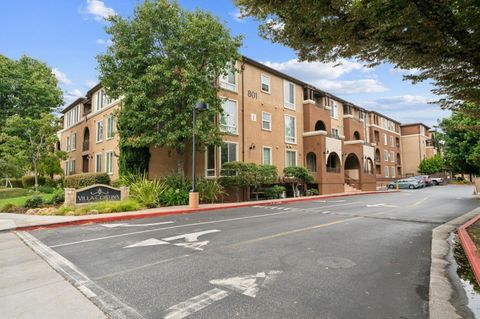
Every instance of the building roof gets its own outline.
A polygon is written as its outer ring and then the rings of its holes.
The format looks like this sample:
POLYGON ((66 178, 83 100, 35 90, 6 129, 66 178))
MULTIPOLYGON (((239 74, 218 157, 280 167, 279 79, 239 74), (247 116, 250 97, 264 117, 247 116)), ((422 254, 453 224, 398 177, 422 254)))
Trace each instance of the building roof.
POLYGON ((376 111, 368 111, 368 112, 376 114, 383 117, 396 123, 401 125, 401 123, 400 122, 385 115, 376 111))
POLYGON ((402 124, 401 127, 415 126, 419 126, 421 125, 428 129, 428 130, 432 128, 430 127, 429 126, 425 124, 420 122, 415 122, 417 123, 410 123, 402 124))
POLYGON ((78 98, 70 104, 64 108, 64 109, 60 112, 64 114, 74 107, 80 103, 82 103, 87 99, 84 97, 80 97, 78 98))

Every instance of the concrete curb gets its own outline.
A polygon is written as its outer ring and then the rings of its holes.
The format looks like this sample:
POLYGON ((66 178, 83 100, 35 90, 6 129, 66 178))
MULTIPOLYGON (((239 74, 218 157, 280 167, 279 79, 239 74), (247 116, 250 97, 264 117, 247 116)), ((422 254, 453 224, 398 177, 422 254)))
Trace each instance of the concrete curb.
POLYGON ((80 225, 94 223, 103 223, 115 221, 157 217, 178 214, 186 214, 227 209, 239 208, 257 206, 266 206, 298 202, 310 201, 334 198, 377 194, 392 193, 396 193, 399 191, 392 190, 388 191, 372 191, 346 194, 324 195, 295 198, 272 200, 249 202, 243 202, 245 203, 210 207, 201 207, 197 209, 193 209, 187 208, 161 212, 153 212, 136 214, 133 212, 129 214, 114 216, 98 216, 70 221, 58 222, 46 224, 23 226, 5 230, 2 231, 29 231, 42 228, 53 228, 80 225))
POLYGON ((448 271, 448 267, 450 263, 447 259, 450 249, 448 241, 450 234, 467 221, 480 214, 480 207, 473 210, 444 224, 435 228, 432 232, 431 263, 430 274, 429 297, 429 318, 434 319, 459 319, 463 318, 457 312, 451 301, 453 296, 454 288, 449 278, 448 271))
POLYGON ((458 228, 458 235, 462 246, 465 252, 474 273, 477 283, 480 283, 480 257, 478 253, 477 248, 475 244, 470 236, 467 231, 468 226, 469 227, 480 219, 480 214, 458 228))

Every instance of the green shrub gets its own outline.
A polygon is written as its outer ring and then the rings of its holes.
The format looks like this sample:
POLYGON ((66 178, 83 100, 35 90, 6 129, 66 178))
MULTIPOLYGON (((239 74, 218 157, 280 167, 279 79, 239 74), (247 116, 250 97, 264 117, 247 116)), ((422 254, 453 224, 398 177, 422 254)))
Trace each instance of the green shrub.
POLYGON ((57 179, 53 179, 49 177, 46 177, 44 186, 45 185, 46 186, 55 188, 59 186, 63 185, 63 181, 62 178, 57 179))
POLYGON ((183 190, 188 192, 191 188, 191 182, 182 175, 178 173, 174 173, 163 177, 162 179, 167 187, 169 188, 183 190))
POLYGON ((73 188, 77 189, 86 187, 97 184, 101 184, 110 185, 110 178, 108 174, 104 173, 82 173, 84 174, 79 174, 67 176, 64 181, 64 188, 73 188))
POLYGON ((19 188, 6 188, 0 190, 0 199, 4 199, 13 198, 17 197, 26 196, 32 193, 32 191, 27 189, 19 188))
POLYGON ((60 188, 54 190, 53 195, 49 200, 45 202, 47 204, 56 205, 64 203, 65 199, 65 197, 64 190, 60 188))
POLYGON ((206 179, 202 178, 204 179, 199 179, 197 183, 200 201, 204 203, 213 203, 217 201, 219 197, 226 194, 224 187, 215 179, 206 179))
POLYGON ((55 187, 47 186, 39 186, 39 189, 38 190, 43 193, 52 194, 56 191, 56 188, 55 187))
POLYGON ((7 203, 0 206, 0 212, 10 212, 14 210, 15 209, 15 205, 11 203, 7 203))
POLYGON ((75 215, 83 215, 88 214, 93 212, 101 214, 106 213, 124 212, 138 210, 144 208, 141 204, 136 201, 132 199, 128 199, 130 200, 118 201, 98 202, 85 206, 77 208, 65 206, 61 206, 57 211, 56 215, 64 215, 68 212, 74 212, 75 215))
POLYGON ((174 206, 187 205, 189 200, 189 192, 184 189, 180 189, 168 188, 161 194, 160 199, 160 203, 166 206, 174 206))
MULTIPOLYGON (((10 182, 12 187, 15 188, 23 188, 22 180, 20 179, 9 179, 10 182)), ((0 185, 3 186, 8 185, 6 184, 6 180, 5 179, 1 179, 0 181, 0 185)), ((9 184, 8 184, 9 187, 11 185, 9 184)))
POLYGON ((34 196, 26 200, 24 207, 27 208, 37 208, 41 205, 43 204, 43 199, 39 196, 34 196))
POLYGON ((284 191, 286 190, 284 186, 276 185, 273 186, 265 189, 265 195, 267 199, 279 199, 284 191))
POLYGON ((138 179, 130 185, 130 196, 137 201, 145 206, 150 208, 158 206, 160 202, 160 199, 163 193, 167 188, 164 182, 160 180, 148 180, 146 174, 143 175, 136 178, 138 179))
MULTIPOLYGON (((22 179, 22 184, 24 188, 30 188, 35 186, 35 177, 33 176, 23 176, 22 179)), ((44 176, 38 176, 38 185, 45 185, 46 179, 44 176)))
POLYGON ((319 190, 315 188, 310 188, 312 189, 308 189, 306 192, 306 196, 314 196, 319 195, 319 190))

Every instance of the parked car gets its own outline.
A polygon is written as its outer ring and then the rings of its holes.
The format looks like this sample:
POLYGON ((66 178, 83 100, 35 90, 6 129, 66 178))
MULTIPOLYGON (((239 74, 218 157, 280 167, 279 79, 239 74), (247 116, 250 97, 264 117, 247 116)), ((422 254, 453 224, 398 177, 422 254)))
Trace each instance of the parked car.
MULTIPOLYGON (((398 180, 398 187, 402 189, 415 189, 423 187, 423 182, 420 180, 413 178, 409 179, 404 179, 398 180)), ((386 186, 390 189, 395 189, 397 186, 397 181, 393 181, 386 186)))
POLYGON ((440 177, 430 177, 431 181, 432 181, 433 185, 439 185, 444 183, 444 179, 440 177))
POLYGON ((429 175, 421 175, 417 176, 411 177, 418 180, 422 183, 422 185, 426 187, 427 186, 432 186, 433 184, 431 180, 428 176, 429 175))

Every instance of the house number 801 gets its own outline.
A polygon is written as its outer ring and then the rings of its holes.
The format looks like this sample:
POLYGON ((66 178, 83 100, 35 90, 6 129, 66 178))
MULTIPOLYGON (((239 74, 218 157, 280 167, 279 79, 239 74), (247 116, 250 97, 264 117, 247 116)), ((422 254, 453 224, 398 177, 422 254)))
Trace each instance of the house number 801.
POLYGON ((255 99, 257 99, 257 92, 249 90, 248 91, 248 97, 255 99))

